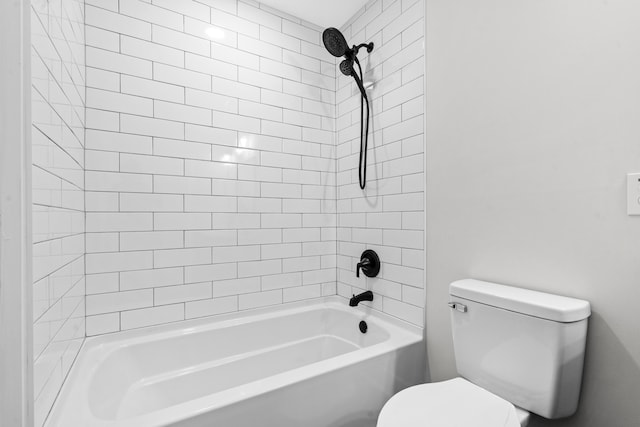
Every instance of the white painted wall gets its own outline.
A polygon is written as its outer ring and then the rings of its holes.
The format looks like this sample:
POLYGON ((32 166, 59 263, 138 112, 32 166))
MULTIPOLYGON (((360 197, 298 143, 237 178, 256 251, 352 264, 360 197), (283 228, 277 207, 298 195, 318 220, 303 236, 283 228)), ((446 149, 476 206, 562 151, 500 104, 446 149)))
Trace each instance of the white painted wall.
POLYGON ((511 1, 507 0, 463 1, 429 0, 427 4, 427 343, 430 373, 433 381, 455 376, 447 298, 448 283, 459 278, 472 277, 587 299, 592 306, 582 399, 578 414, 570 419, 554 422, 535 419, 532 426, 629 427, 640 421, 640 342, 635 304, 640 298, 640 217, 627 217, 625 199, 626 173, 640 171, 640 25, 640 3, 624 0, 511 1))
POLYGON ((0 2, 0 122, 0 426, 33 427, 33 340, 31 266, 31 168, 30 39, 30 6, 28 2, 12 0, 0 2))

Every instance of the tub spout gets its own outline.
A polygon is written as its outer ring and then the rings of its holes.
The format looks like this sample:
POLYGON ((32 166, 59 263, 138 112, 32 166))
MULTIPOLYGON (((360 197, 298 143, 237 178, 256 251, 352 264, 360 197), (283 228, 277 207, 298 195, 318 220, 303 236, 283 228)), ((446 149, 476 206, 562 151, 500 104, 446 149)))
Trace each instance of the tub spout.
POLYGON ((349 302, 349 306, 353 307, 357 306, 360 302, 365 301, 372 301, 373 299, 373 295, 372 291, 366 291, 362 293, 357 295, 353 295, 349 302))

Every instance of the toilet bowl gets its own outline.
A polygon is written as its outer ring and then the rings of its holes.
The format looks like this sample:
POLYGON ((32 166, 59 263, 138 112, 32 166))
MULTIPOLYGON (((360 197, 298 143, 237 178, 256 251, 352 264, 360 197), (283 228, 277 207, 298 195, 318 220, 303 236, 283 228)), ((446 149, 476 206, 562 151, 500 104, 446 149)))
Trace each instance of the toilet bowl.
POLYGON ((470 279, 453 282, 450 286, 450 299, 447 303, 451 310, 452 334, 457 372, 460 377, 445 381, 409 387, 393 396, 383 407, 376 427, 523 427, 528 424, 529 412, 551 419, 567 417, 575 413, 579 399, 590 305, 587 301, 470 279))
POLYGON ((378 418, 377 427, 464 427, 468 426, 479 427, 527 427, 529 418, 529 412, 515 406, 509 402, 478 386, 462 378, 456 378, 446 381, 419 385, 408 388, 396 394, 385 404, 378 418))

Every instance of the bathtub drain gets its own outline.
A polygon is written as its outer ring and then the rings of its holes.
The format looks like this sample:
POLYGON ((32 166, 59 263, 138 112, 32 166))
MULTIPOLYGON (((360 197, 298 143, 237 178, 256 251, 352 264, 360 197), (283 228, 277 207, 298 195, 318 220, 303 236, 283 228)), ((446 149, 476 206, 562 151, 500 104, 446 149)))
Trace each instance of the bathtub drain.
POLYGON ((366 322, 365 321, 361 321, 359 324, 359 328, 361 332, 363 334, 367 332, 368 326, 366 322))

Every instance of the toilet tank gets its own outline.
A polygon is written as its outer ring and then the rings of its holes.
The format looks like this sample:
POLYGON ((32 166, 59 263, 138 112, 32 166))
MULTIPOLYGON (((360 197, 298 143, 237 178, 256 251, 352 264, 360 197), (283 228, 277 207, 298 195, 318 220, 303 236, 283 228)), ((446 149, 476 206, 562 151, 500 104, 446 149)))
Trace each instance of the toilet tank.
POLYGON ((457 370, 461 376, 524 409, 550 419, 570 416, 576 411, 580 393, 587 329, 587 320, 590 315, 590 305, 587 301, 470 279, 453 282, 450 286, 450 301, 453 337, 457 370))

